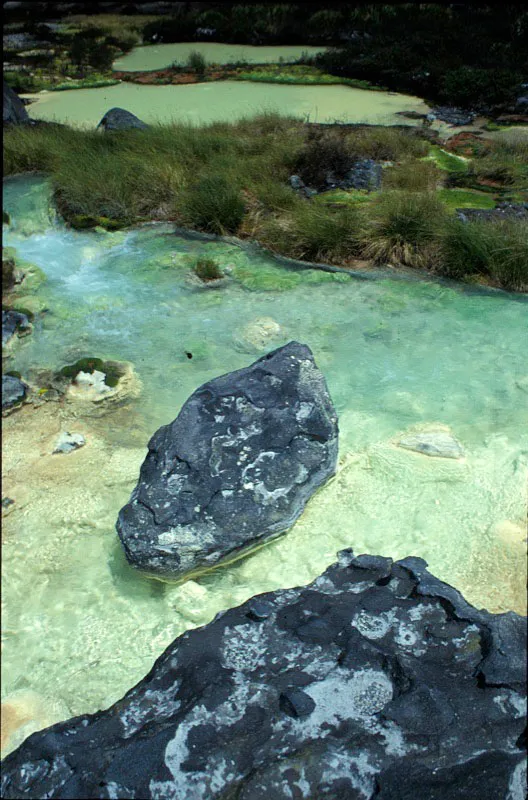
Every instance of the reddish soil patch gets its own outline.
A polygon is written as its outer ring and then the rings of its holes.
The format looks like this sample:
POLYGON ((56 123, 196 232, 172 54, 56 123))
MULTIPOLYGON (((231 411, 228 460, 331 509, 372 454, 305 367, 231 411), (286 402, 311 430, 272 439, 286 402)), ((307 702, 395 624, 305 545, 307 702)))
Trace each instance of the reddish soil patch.
POLYGON ((465 131, 467 132, 461 132, 449 138, 445 143, 445 149, 458 155, 469 157, 473 157, 482 153, 486 146, 475 134, 465 131))

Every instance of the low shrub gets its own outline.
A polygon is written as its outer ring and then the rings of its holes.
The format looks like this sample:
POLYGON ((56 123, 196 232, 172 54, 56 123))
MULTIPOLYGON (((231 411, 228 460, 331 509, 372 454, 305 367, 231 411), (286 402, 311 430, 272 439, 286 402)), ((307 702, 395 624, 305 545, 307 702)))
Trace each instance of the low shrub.
POLYGON ((193 266, 193 271, 201 281, 206 282, 222 279, 224 275, 217 262, 212 259, 204 258, 199 258, 193 266))
POLYGON ((194 50, 189 55, 187 59, 186 65, 189 70, 193 72, 199 76, 203 76, 206 72, 207 64, 205 57, 198 51, 194 50))
POLYGON ((242 221, 245 210, 245 204, 239 189, 230 184, 228 180, 222 175, 213 175, 203 177, 196 183, 186 190, 180 200, 180 209, 184 219, 187 223, 204 230, 218 234, 232 233, 236 231, 242 221))
POLYGON ((389 192, 383 195, 369 207, 369 216, 365 221, 361 236, 364 255, 378 263, 393 262, 412 267, 433 268, 439 256, 436 241, 438 230, 446 216, 446 212, 443 206, 433 193, 403 192, 389 192))
POLYGON ((463 107, 500 106, 514 102, 523 78, 522 73, 504 69, 497 69, 479 68, 471 66, 462 66, 456 69, 446 71, 441 80, 440 85, 441 97, 450 104, 463 107))

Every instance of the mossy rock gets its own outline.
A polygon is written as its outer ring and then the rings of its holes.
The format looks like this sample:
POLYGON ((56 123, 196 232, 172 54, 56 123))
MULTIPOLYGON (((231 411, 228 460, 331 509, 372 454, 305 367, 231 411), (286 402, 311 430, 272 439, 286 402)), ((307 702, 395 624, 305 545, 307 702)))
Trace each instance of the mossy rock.
POLYGON ((94 357, 86 357, 79 360, 73 364, 63 367, 59 372, 59 376, 73 380, 79 372, 91 373, 98 371, 105 374, 105 384, 112 388, 116 387, 120 378, 124 375, 124 371, 119 366, 116 362, 107 361, 94 357))
POLYGON ((259 268, 257 267, 251 270, 246 267, 236 267, 233 272, 233 276, 237 280, 247 289, 251 291, 282 291, 294 288, 302 282, 302 278, 300 273, 289 270, 259 268))
POLYGON ((90 230, 99 227, 103 228, 108 231, 114 231, 119 230, 126 226, 126 221, 114 219, 102 216, 80 215, 74 215, 68 220, 71 227, 77 230, 90 230))

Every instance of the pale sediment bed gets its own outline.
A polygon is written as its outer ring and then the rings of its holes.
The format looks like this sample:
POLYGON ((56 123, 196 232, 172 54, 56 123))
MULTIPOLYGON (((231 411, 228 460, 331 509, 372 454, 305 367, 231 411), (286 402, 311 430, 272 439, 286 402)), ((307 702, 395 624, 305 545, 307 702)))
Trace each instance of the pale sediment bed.
POLYGON ((176 636, 261 592, 305 584, 321 573, 342 547, 394 558, 421 556, 435 575, 458 588, 470 603, 493 612, 525 611, 526 437, 525 417, 527 381, 523 336, 527 305, 516 296, 415 281, 358 281, 347 276, 285 268, 261 252, 227 243, 179 237, 154 228, 108 234, 76 232, 43 221, 30 230, 25 208, 36 195, 36 180, 7 182, 4 201, 14 221, 6 239, 22 257, 39 265, 48 277, 37 292, 49 311, 35 318, 32 331, 13 351, 13 367, 36 387, 40 375, 88 356, 133 363, 142 391, 103 412, 101 404, 84 405, 74 398, 23 407, 4 420, 4 494, 16 501, 5 510, 3 573, 3 698, 13 727, 6 731, 5 748, 10 751, 30 732, 60 719, 110 706, 148 672, 154 660, 176 636), (291 532, 237 562, 176 586, 147 579, 128 566, 114 528, 119 509, 129 500, 151 433, 174 418, 189 395, 207 380, 249 364, 262 354, 293 339, 309 344, 327 381, 340 423, 340 455, 336 477, 316 493, 291 532), (206 292, 189 280, 192 261, 204 254, 230 269, 227 283, 206 292), (64 431, 83 435, 86 444, 71 453, 52 454, 58 437, 64 431), (428 453, 435 443, 444 452, 428 453))

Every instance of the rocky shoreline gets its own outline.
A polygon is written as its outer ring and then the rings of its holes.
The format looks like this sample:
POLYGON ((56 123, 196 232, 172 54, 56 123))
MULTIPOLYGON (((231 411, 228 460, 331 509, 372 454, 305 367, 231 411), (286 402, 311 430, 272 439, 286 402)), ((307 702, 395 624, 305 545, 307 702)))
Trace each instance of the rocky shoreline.
POLYGON ((32 735, 3 761, 2 798, 184 798, 192 800, 230 796, 251 800, 311 797, 406 798, 521 800, 525 795, 524 715, 526 707, 525 620, 512 612, 495 616, 472 608, 456 590, 430 575, 423 560, 411 557, 394 563, 389 558, 358 556, 346 549, 335 563, 308 587, 267 593, 219 615, 207 626, 180 636, 161 656, 147 676, 111 708, 96 714, 79 716, 32 735))

